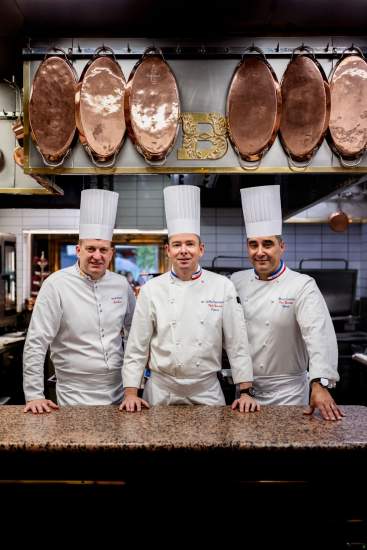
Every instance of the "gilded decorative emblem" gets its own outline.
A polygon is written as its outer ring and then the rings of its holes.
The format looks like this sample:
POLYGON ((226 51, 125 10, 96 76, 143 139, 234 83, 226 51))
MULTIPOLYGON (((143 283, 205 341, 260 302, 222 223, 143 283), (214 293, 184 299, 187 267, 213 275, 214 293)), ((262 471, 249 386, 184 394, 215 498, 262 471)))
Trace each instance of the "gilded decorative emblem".
POLYGON ((227 137, 227 122, 225 117, 219 113, 182 113, 181 115, 183 138, 182 148, 178 149, 177 156, 178 160, 207 160, 205 159, 215 160, 221 158, 226 154, 228 146, 227 137), (212 146, 205 149, 197 149, 199 141, 211 142, 212 146), (212 131, 202 132, 199 131, 199 124, 207 124, 212 127, 212 131))

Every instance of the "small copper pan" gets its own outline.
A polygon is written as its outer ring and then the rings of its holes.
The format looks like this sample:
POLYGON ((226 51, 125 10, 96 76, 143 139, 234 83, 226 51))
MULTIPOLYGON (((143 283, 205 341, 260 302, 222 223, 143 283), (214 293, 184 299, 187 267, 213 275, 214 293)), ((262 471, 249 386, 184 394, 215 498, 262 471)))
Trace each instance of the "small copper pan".
POLYGON ((349 226, 349 219, 346 213, 339 209, 337 212, 332 213, 329 217, 329 225, 332 230, 336 232, 343 232, 347 230, 349 226))
POLYGON ((335 67, 330 81, 331 103, 331 110, 328 137, 329 145, 339 158, 342 166, 354 166, 360 163, 367 148, 367 63, 360 49, 353 46, 345 51, 335 67))
POLYGON ((79 132, 79 138, 89 156, 95 165, 105 167, 113 166, 123 143, 126 129, 124 114, 124 96, 126 84, 125 78, 111 48, 103 46, 95 51, 94 55, 84 69, 79 81, 75 98, 76 110, 76 121, 79 132), (109 52, 114 57, 109 57, 104 54, 109 52))
POLYGON ((180 113, 180 102, 178 86, 174 74, 164 59, 161 51, 156 48, 148 48, 131 72, 126 89, 124 106, 127 129, 129 136, 139 153, 143 155, 147 163, 163 165, 168 155, 174 146, 179 127, 180 113))
POLYGON ((281 85, 282 101, 282 114, 280 126, 280 140, 289 160, 291 167, 295 167, 295 162, 302 163, 304 168, 309 165, 322 142, 328 127, 330 114, 330 92, 325 73, 313 54, 311 48, 302 45, 294 50, 292 58, 288 65, 283 77, 281 85), (295 56, 296 51, 305 52, 295 56))
POLYGON ((32 137, 37 148, 42 157, 45 164, 49 166, 60 166, 70 152, 76 129, 75 118, 75 96, 77 76, 64 51, 60 50, 65 57, 54 55, 45 58, 38 68, 33 81, 30 98, 29 109, 29 119, 32 137))
POLYGON ((281 97, 280 88, 275 73, 260 49, 253 46, 248 48, 249 52, 256 52, 260 55, 245 55, 233 74, 227 98, 227 113, 229 136, 232 144, 239 157, 242 168, 248 168, 253 169, 258 167, 262 158, 270 148, 274 141, 280 125, 281 103, 281 97), (241 160, 254 164, 249 166, 242 163, 241 160))

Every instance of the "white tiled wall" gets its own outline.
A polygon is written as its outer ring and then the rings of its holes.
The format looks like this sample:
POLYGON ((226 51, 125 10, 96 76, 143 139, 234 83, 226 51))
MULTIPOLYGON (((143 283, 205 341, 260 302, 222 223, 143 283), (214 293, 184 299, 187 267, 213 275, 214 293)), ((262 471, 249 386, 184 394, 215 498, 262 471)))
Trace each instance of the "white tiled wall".
MULTIPOLYGON (((325 224, 297 224, 283 224, 283 234, 287 247, 285 258, 289 267, 297 267, 301 258, 341 258, 349 261, 349 267, 359 269, 357 296, 367 296, 367 225, 351 224, 346 233, 335 233, 325 224)), ((29 229, 51 229, 78 230, 79 210, 15 209, 0 209, 0 232, 14 233, 17 237, 17 278, 18 310, 21 310, 25 298, 29 296, 30 272, 27 242, 23 231, 29 229)), ((202 213, 202 238, 206 246, 206 252, 202 262, 202 266, 210 266, 214 257, 219 255, 232 257, 216 261, 215 265, 230 266, 241 268, 250 267, 245 259, 246 253, 244 235, 244 227, 241 209, 203 208, 202 213)), ((162 196, 162 188, 170 182, 159 176, 156 180, 139 181, 134 176, 122 185, 121 189, 115 188, 120 194, 116 227, 120 229, 163 229, 165 224, 162 196)), ((304 267, 338 267, 343 264, 324 262, 308 263, 304 267)))

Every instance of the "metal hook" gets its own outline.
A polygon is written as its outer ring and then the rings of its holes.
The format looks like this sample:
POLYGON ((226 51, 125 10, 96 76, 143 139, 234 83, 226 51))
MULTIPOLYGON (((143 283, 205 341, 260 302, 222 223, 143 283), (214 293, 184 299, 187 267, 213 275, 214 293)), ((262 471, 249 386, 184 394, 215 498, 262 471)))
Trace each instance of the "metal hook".
POLYGON ((131 48, 129 42, 127 42, 127 52, 130 53, 131 52, 131 48))
POLYGON ((276 47, 275 50, 277 52, 281 51, 280 50, 280 43, 278 42, 276 47))
POLYGON ((8 112, 4 110, 6 109, 3 108, 3 113, 6 117, 8 114, 8 112))
POLYGON ((79 41, 78 42, 78 46, 77 47, 78 53, 81 53, 82 52, 79 41))
POLYGON ((325 52, 328 52, 329 48, 329 42, 328 42, 325 48, 325 52))

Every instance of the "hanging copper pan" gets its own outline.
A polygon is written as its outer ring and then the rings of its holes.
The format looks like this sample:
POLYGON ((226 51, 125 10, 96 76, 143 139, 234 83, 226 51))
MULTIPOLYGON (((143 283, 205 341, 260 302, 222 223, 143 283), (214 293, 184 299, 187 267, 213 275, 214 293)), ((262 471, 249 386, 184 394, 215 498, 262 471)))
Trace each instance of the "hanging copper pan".
POLYGON ((302 163, 303 169, 309 165, 323 140, 329 124, 330 108, 330 89, 324 71, 312 53, 312 49, 302 45, 294 50, 293 54, 284 74, 281 85, 282 103, 282 113, 280 127, 280 140, 289 160, 290 167, 295 167, 295 162, 302 163), (298 50, 301 54, 295 55, 298 50))
POLYGON ((125 111, 125 117, 128 133, 136 148, 149 164, 164 164, 168 155, 174 146, 179 127, 180 111, 180 102, 178 86, 174 74, 164 59, 161 51, 156 48, 148 48, 134 68, 131 74, 126 88, 124 105, 125 111))
POLYGON ((346 213, 344 212, 340 209, 337 210, 339 211, 332 213, 329 217, 329 225, 332 230, 336 232, 343 232, 347 230, 349 226, 349 219, 346 213))
MULTIPOLYGON (((65 57, 54 55, 45 58, 38 68, 33 81, 30 98, 29 109, 29 119, 32 137, 37 148, 45 164, 53 167, 61 165, 70 151, 76 130, 75 117, 75 96, 77 76, 64 51, 60 50, 65 57)), ((53 49, 57 51, 58 47, 53 49)))
POLYGON ((106 167, 113 166, 123 143, 126 129, 124 114, 124 96, 126 84, 125 78, 111 48, 103 46, 95 51, 94 55, 84 69, 79 81, 75 98, 76 110, 76 121, 80 140, 93 163, 100 167, 106 167), (111 53, 112 57, 106 56, 105 53, 111 53))
POLYGON ((360 49, 353 46, 345 51, 335 67, 330 81, 331 103, 331 109, 328 138, 329 143, 332 149, 338 156, 343 166, 354 166, 360 164, 367 147, 367 63, 360 49))
POLYGON ((260 55, 249 54, 245 55, 233 74, 227 98, 227 117, 230 141, 238 155, 241 167, 245 169, 256 169, 264 156, 274 142, 280 124, 281 104, 281 97, 280 88, 275 73, 263 54, 262 50, 253 46, 246 49, 250 52, 256 52, 260 55), (241 160, 252 164, 244 164, 241 160))

